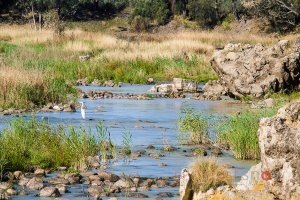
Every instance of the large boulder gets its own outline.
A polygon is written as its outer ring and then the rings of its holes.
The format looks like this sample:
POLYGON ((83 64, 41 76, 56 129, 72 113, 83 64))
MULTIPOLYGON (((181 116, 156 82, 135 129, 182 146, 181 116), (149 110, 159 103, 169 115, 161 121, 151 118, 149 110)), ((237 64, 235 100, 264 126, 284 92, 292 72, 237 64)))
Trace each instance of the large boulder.
POLYGON ((261 151, 262 173, 265 173, 265 183, 268 189, 279 199, 288 199, 300 197, 300 101, 295 101, 285 106, 278 111, 277 115, 271 118, 265 118, 260 121, 260 127, 258 131, 259 143, 261 151))
POLYGON ((204 96, 210 97, 214 91, 210 88, 218 88, 216 91, 217 95, 226 94, 232 97, 239 98, 250 96, 256 98, 264 97, 268 93, 284 91, 295 89, 299 89, 300 85, 300 50, 299 46, 290 44, 286 39, 269 48, 265 47, 261 44, 254 45, 228 44, 221 50, 217 50, 214 54, 211 60, 211 64, 215 72, 218 74, 219 80, 210 84, 210 86, 204 88, 204 96), (216 85, 222 85, 224 92, 219 92, 221 87, 216 85))

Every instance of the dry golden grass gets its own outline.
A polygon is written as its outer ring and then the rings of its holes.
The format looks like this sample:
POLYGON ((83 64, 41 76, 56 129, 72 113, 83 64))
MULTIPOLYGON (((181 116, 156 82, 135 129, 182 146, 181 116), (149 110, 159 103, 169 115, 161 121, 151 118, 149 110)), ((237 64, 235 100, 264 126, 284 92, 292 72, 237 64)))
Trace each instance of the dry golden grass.
MULTIPOLYGON (((236 35, 217 32, 215 31, 187 31, 168 34, 152 34, 146 33, 137 35, 131 34, 119 36, 112 34, 97 32, 87 32, 75 29, 76 30, 66 30, 64 39, 62 41, 64 50, 74 52, 87 52, 96 49, 102 49, 105 51, 98 57, 103 58, 103 57, 116 60, 130 60, 138 58, 145 59, 151 59, 157 57, 165 57, 169 58, 181 56, 183 54, 190 56, 195 54, 205 56, 208 60, 215 48, 222 46, 230 42, 245 43, 261 43, 267 45, 275 43, 278 39, 266 36, 262 36, 247 34, 236 34, 236 35)), ((10 37, 12 42, 17 44, 32 43, 44 43, 54 40, 52 31, 48 30, 43 30, 42 32, 36 31, 29 26, 5 25, 0 25, 0 37, 10 37)), ((296 37, 294 35, 291 39, 296 37)))
POLYGON ((219 166, 214 158, 207 158, 199 160, 198 160, 193 163, 191 167, 192 177, 191 175, 192 181, 192 187, 194 191, 199 192, 205 192, 212 188, 216 189, 218 187, 224 185, 231 185, 232 183, 233 178, 225 167, 221 166, 219 166))
POLYGON ((6 87, 6 85, 7 84, 11 85, 28 84, 33 85, 37 84, 42 85, 43 83, 43 78, 44 76, 42 72, 41 71, 24 69, 20 68, 2 67, 0 67, 0 77, 1 85, 2 87, 6 87), (2 83, 6 83, 5 85, 2 83))

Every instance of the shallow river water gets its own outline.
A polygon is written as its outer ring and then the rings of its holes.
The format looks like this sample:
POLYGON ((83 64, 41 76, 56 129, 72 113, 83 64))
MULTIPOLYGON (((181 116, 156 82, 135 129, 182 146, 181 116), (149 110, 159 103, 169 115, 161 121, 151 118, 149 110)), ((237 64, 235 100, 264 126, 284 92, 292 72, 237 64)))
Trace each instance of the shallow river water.
MULTIPOLYGON (((187 156, 188 153, 182 151, 188 147, 178 145, 178 140, 177 121, 181 109, 187 106, 191 107, 196 111, 202 111, 204 115, 209 116, 210 120, 226 114, 234 113, 245 108, 245 105, 221 101, 203 101, 187 99, 165 99, 143 100, 110 99, 84 100, 88 108, 86 113, 87 119, 85 120, 81 119, 80 110, 73 113, 58 112, 48 113, 37 113, 35 116, 40 119, 46 117, 50 124, 61 124, 88 127, 94 127, 100 121, 104 121, 105 126, 108 128, 111 134, 111 138, 116 144, 120 145, 122 141, 122 133, 126 130, 132 134, 133 150, 144 149, 150 144, 156 147, 158 152, 166 144, 177 146, 181 149, 175 152, 165 153, 166 156, 158 160, 145 156, 137 160, 133 160, 125 163, 121 160, 113 164, 109 170, 118 174, 123 173, 127 175, 137 175, 149 177, 158 177, 179 175, 182 168, 187 167, 196 158, 187 156), (166 163, 168 166, 160 166, 160 163, 166 163)), ((230 152, 224 152, 223 156, 216 159, 221 164, 227 164, 234 167, 230 169, 236 181, 252 167, 255 163, 251 161, 240 161, 233 158, 230 152)), ((132 86, 126 85, 120 88, 107 88, 87 86, 88 87, 81 87, 82 90, 103 90, 121 93, 145 93, 152 86, 132 86)), ((82 185, 78 185, 71 188, 71 192, 62 197, 72 199, 85 199, 80 193, 86 188, 82 185)), ((6 126, 13 116, 0 116, 0 129, 6 126)), ((14 199, 25 199, 38 198, 33 195, 25 197, 17 197, 14 199)), ((162 191, 159 189, 144 193, 149 195, 162 191)), ((178 188, 172 188, 167 190, 173 192, 178 192, 178 188)), ((22 117, 30 118, 31 113, 22 117)), ((213 129, 210 136, 214 137, 213 129)))

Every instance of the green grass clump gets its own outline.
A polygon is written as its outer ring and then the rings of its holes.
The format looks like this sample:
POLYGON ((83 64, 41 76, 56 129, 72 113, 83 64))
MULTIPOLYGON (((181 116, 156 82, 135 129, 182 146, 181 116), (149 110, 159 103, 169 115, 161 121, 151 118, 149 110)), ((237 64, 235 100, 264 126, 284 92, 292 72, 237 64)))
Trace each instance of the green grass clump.
POLYGON ((217 133, 218 141, 224 143, 222 142, 228 143, 235 158, 240 159, 260 159, 260 151, 258 141, 257 133, 259 126, 259 121, 261 118, 273 116, 276 112, 276 107, 271 109, 264 109, 252 111, 253 110, 247 110, 233 116, 223 121, 222 123, 218 125, 217 129, 217 133))
MULTIPOLYGON (((99 139, 99 135, 92 133, 91 129, 87 129, 70 127, 66 127, 60 126, 53 128, 47 123, 43 122, 39 122, 36 118, 33 118, 28 121, 21 119, 16 119, 11 122, 9 127, 5 128, 0 134, 0 170, 4 171, 25 170, 31 166, 36 165, 46 168, 56 168, 60 166, 65 166, 73 169, 80 170, 85 169, 87 165, 86 161, 88 156, 95 156, 99 154, 101 148, 101 144, 99 139)), ((97 126, 102 126, 101 124, 97 126)))
POLYGON ((178 122, 178 126, 180 134, 179 137, 181 143, 186 144, 200 144, 208 142, 208 128, 209 126, 206 119, 205 118, 201 112, 197 113, 192 110, 192 108, 186 108, 181 111, 180 116, 178 122))

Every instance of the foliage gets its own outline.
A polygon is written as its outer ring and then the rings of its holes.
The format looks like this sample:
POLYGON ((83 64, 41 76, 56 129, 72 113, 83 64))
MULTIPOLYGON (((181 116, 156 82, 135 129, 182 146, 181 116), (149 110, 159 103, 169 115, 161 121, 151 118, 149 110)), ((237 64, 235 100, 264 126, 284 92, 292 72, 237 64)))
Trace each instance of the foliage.
POLYGON ((132 16, 133 18, 136 16, 140 16, 144 18, 148 18, 153 21, 157 22, 157 24, 161 24, 165 23, 169 14, 168 6, 164 0, 139 0, 134 3, 134 8, 132 16))
POLYGON ((282 31, 288 31, 294 28, 299 24, 300 20, 300 1, 296 0, 270 0, 266 1, 258 0, 254 2, 251 2, 246 0, 245 3, 249 12, 253 15, 257 16, 266 17, 271 23, 271 24, 275 30, 282 31))
POLYGON ((206 143, 208 139, 208 124, 205 118, 201 112, 197 113, 192 110, 192 108, 186 108, 181 111, 180 116, 178 122, 178 126, 180 133, 181 134, 179 138, 182 142, 182 143, 189 144, 199 144, 206 143))
MULTIPOLYGON (((23 119, 16 119, 11 122, 9 127, 7 127, 0 133, 0 170, 6 171, 25 170, 34 165, 38 165, 44 168, 56 168, 60 166, 66 166, 78 170, 84 170, 87 166, 87 157, 99 155, 102 144, 99 135, 94 135, 90 129, 78 128, 72 127, 58 126, 55 128, 51 128, 49 124, 45 122, 40 122, 35 118, 31 118, 28 122, 23 119)), ((103 125, 99 124, 96 130, 100 130, 103 125)))
POLYGON ((191 177, 192 181, 192 187, 195 192, 204 192, 204 193, 210 189, 211 188, 215 189, 219 187, 220 186, 227 185, 231 185, 232 183, 233 178, 225 167, 220 166, 217 164, 215 159, 211 158, 206 158, 204 159, 198 160, 193 163, 192 164, 191 169, 192 173, 191 177))
POLYGON ((232 151, 235 158, 240 159, 260 159, 260 151, 258 142, 257 131, 259 127, 259 119, 266 117, 270 117, 276 113, 276 107, 271 109, 254 110, 246 110, 239 114, 237 114, 225 120, 218 125, 217 130, 218 141, 224 143, 222 142, 228 143, 232 151))
POLYGON ((123 132, 122 136, 122 140, 121 155, 123 155, 125 157, 130 156, 132 153, 132 134, 128 131, 127 130, 123 132))

